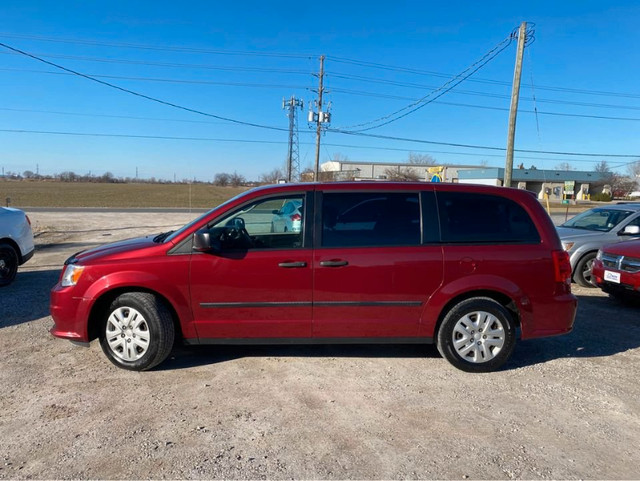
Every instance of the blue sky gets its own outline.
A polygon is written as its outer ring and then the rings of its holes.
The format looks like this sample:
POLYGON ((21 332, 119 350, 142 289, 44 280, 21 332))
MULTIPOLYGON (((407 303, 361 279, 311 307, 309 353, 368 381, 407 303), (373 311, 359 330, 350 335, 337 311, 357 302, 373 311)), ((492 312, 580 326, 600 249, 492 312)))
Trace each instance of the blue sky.
MULTIPOLYGON (((515 149, 587 154, 591 153, 637 157, 618 157, 531 153, 516 153, 515 163, 550 169, 565 161, 577 170, 590 170, 602 159, 619 169, 640 156, 639 34, 640 6, 637 2, 568 1, 518 2, 431 1, 361 2, 291 2, 47 1, 3 1, 0 7, 0 42, 87 75, 154 98, 221 117, 282 129, 255 128, 177 109, 89 81, 1 47, 0 52, 0 167, 15 172, 30 170, 48 174, 71 170, 80 174, 112 172, 115 176, 144 177, 211 180, 216 173, 236 171, 250 179, 285 164, 288 122, 281 99, 294 95, 306 102, 299 119, 301 166, 313 165, 316 140, 305 119, 309 102, 314 99, 320 55, 326 55, 325 101, 331 101, 332 127, 338 130, 384 117, 428 95, 502 42, 523 21, 535 23, 535 41, 525 51, 515 149)), ((328 131, 322 136, 321 163, 337 155, 356 161, 405 162, 410 152, 429 154, 441 163, 504 165, 504 151, 431 144, 422 141, 504 148, 516 46, 515 41, 471 77, 435 101, 403 118, 365 133, 415 140, 411 142, 328 131)))

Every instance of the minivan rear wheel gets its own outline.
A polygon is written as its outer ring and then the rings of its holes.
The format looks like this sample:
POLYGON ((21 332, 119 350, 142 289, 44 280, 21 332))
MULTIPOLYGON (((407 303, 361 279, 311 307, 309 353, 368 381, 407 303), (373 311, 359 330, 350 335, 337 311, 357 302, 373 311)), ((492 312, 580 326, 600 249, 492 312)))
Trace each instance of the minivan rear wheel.
POLYGON ((118 296, 111 304, 104 317, 99 336, 102 349, 111 362, 120 367, 131 370, 140 371, 151 369, 166 359, 171 351, 174 342, 175 332, 172 315, 163 302, 156 296, 150 293, 142 292, 130 292, 118 296))
POLYGON ((489 372, 497 370, 509 359, 515 346, 516 334, 516 327, 511 314, 499 303, 491 298, 475 297, 463 301, 457 304, 446 314, 437 334, 437 347, 442 356, 457 368, 467 372, 489 372))

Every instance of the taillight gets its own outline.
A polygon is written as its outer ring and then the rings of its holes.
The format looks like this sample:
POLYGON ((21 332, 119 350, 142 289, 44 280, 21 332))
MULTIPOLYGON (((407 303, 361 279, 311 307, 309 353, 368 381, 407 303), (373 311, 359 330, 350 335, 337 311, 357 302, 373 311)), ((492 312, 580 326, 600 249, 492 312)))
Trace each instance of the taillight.
POLYGON ((552 252, 553 262, 554 263, 555 279, 556 282, 564 283, 568 281, 570 282, 572 270, 571 268, 570 259, 568 252, 563 250, 557 250, 552 252))
POLYGON ((30 226, 31 226, 31 222, 28 216, 28 215, 25 214, 25 217, 29 225, 30 226))
POLYGON ((290 217, 291 221, 301 221, 301 215, 297 213, 295 214, 294 214, 290 217))

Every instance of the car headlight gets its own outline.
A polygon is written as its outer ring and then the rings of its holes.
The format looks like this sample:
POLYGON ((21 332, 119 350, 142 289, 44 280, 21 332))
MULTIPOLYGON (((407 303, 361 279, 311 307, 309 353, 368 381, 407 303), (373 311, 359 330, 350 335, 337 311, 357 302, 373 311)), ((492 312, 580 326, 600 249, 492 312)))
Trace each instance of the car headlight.
POLYGON ((83 272, 85 267, 80 265, 70 264, 67 265, 61 280, 61 286, 65 287, 74 286, 77 284, 83 272))
POLYGON ((562 242, 563 247, 566 252, 570 251, 573 246, 574 246, 575 242, 562 242))

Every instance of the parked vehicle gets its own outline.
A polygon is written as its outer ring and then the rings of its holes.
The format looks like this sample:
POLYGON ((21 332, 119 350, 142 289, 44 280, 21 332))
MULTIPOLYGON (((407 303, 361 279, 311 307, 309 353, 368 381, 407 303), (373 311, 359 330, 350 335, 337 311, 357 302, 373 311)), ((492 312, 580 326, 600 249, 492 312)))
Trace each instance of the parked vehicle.
POLYGON ((0 287, 8 285, 15 279, 17 273, 18 267, 28 261, 34 255, 34 245, 30 219, 23 211, 18 209, 5 207, 0 207, 0 287))
POLYGON ((622 242, 605 246, 598 252, 593 264, 592 277, 593 282, 605 292, 618 299, 640 301, 640 239, 631 241, 622 242))
POLYGON ((115 365, 132 370, 149 370, 168 357, 176 337, 187 344, 372 343, 435 343, 443 356, 455 366, 470 373, 497 370, 512 354, 518 334, 524 340, 570 332, 578 303, 570 291, 570 263, 549 217, 531 194, 523 190, 451 184, 357 182, 317 184, 290 184, 257 188, 230 200, 177 231, 114 243, 75 254, 67 260, 59 281, 51 292, 52 334, 84 345, 98 338, 105 354, 115 365), (301 229, 273 232, 266 228, 276 209, 288 204, 300 205, 301 229))
POLYGON ((274 215, 272 221, 272 227, 271 232, 300 232, 302 227, 302 210, 302 200, 292 200, 290 201, 285 201, 281 208, 272 211, 274 215))
POLYGON ((632 239, 640 238, 639 230, 640 226, 640 203, 621 203, 591 209, 575 216, 557 228, 563 247, 569 252, 573 279, 577 284, 583 287, 595 287, 591 282, 591 275, 592 265, 598 251, 603 245, 632 239))

